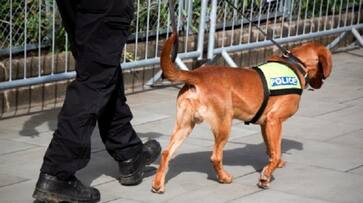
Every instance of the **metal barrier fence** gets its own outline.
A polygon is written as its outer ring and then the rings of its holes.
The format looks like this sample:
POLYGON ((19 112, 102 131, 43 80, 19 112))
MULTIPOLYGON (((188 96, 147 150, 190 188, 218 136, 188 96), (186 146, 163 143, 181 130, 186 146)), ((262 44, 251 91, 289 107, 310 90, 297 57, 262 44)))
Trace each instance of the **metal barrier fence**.
POLYGON ((304 40, 340 33, 342 34, 327 46, 331 48, 338 44, 341 39, 345 36, 347 32, 352 32, 355 37, 361 46, 363 45, 363 40, 357 29, 363 29, 363 24, 361 18, 362 0, 277 0, 257 1, 259 0, 243 1, 231 0, 235 5, 240 7, 242 12, 237 12, 224 1, 211 0, 211 17, 209 35, 208 59, 212 59, 216 55, 221 54, 228 64, 233 67, 237 66, 227 52, 233 52, 269 46, 273 44, 264 36, 260 32, 252 30, 253 25, 244 18, 249 19, 257 25, 262 27, 268 35, 281 44, 304 40), (215 30, 218 29, 214 26, 218 25, 218 21, 223 23, 221 41, 216 46, 215 30), (223 13, 223 19, 218 17, 218 13, 223 13), (234 30, 238 30, 238 35, 235 34, 234 30), (225 22, 233 22, 229 25, 225 22))
MULTIPOLYGON (((187 69, 182 59, 203 59, 204 50, 207 50, 207 58, 211 59, 221 54, 230 66, 237 66, 228 53, 273 45, 269 40, 254 29, 253 24, 248 22, 244 17, 248 18, 255 24, 260 26, 279 43, 285 43, 309 39, 316 37, 341 33, 328 47, 334 47, 347 32, 352 32, 359 44, 363 46, 363 41, 358 31, 363 28, 363 24, 361 20, 362 0, 232 0, 230 1, 242 10, 238 11, 234 10, 223 0, 176 0, 177 25, 180 31, 182 47, 179 51, 177 63, 180 68, 187 69), (206 36, 208 34, 208 43, 204 43, 206 36), (203 49, 205 44, 209 44, 207 49, 203 49), (196 42, 194 46, 190 41, 196 42)), ((0 90, 49 82, 68 79, 75 77, 75 72, 69 68, 69 54, 65 54, 64 68, 60 70, 55 69, 55 53, 61 51, 68 52, 68 38, 61 25, 59 16, 56 11, 55 0, 8 0, 0 5, 0 59, 4 59, 0 63, 0 90), (16 58, 23 59, 22 74, 15 74, 11 62, 16 58), (31 56, 36 56, 37 62, 36 70, 29 71, 29 66, 27 60, 31 56), (43 64, 42 59, 45 53, 53 53, 49 64, 43 64)), ((132 32, 123 52, 121 65, 123 69, 130 69, 159 64, 159 53, 165 39, 170 33, 170 19, 166 0, 136 0, 135 5, 135 18, 133 23, 132 32)), ((162 75, 158 71, 148 84, 156 80, 162 75)))
MULTIPOLYGON (((57 10, 55 0, 8 0, 6 4, 0 5, 0 40, 0 58, 7 58, 6 62, 0 65, 0 86, 0 90, 74 78, 77 73, 69 69, 69 54, 65 54, 64 70, 56 70, 55 65, 55 54, 52 55, 50 64, 42 64, 42 57, 48 52, 54 53, 60 51, 68 52, 69 45, 67 36, 61 25, 59 16, 57 10), (23 66, 22 75, 14 74, 13 63, 14 58, 23 58, 23 66), (28 59, 30 54, 36 57, 38 61, 36 73, 29 70, 28 59), (45 71, 48 67, 44 66, 50 66, 50 71, 45 71)), ((122 69, 130 69, 158 64, 159 60, 160 48, 163 44, 161 37, 167 37, 171 29, 167 0, 137 0, 135 3, 135 18, 132 24, 132 32, 125 46, 121 60, 123 61, 121 65, 122 69)), ((184 43, 178 55, 177 62, 182 69, 187 67, 182 63, 181 59, 201 58, 203 52, 204 30, 207 7, 207 0, 177 0, 175 11, 177 15, 177 21, 178 28, 181 32, 181 39, 184 43), (196 38, 197 46, 190 46, 189 42, 191 38, 196 38)), ((160 71, 155 78, 161 75, 160 71)))

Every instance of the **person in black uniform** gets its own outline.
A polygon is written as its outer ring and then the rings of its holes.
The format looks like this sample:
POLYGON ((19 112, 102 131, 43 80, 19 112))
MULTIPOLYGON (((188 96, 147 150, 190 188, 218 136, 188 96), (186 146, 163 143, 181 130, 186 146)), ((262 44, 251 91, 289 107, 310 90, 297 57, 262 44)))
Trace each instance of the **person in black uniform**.
POLYGON ((120 56, 128 36, 128 29, 133 16, 133 0, 57 0, 57 5, 70 41, 72 54, 76 60, 76 78, 67 88, 64 104, 58 116, 58 125, 50 144, 45 154, 39 178, 33 194, 34 198, 41 201, 70 202, 96 202, 100 200, 100 192, 95 188, 83 185, 74 175, 77 171, 86 166, 90 159, 91 141, 91 134, 97 122, 102 140, 109 154, 119 163, 120 175, 119 182, 124 185, 136 185, 142 181, 144 167, 154 161, 160 154, 160 144, 154 139, 143 144, 130 123, 132 114, 126 102, 122 73, 120 66, 120 56))

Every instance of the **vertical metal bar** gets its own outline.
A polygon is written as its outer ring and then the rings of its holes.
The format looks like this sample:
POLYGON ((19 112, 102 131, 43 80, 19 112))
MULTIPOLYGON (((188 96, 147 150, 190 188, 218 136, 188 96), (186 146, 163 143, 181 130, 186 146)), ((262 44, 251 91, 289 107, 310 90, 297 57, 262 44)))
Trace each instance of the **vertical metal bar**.
POLYGON ((284 5, 282 5, 283 10, 282 15, 281 25, 280 34, 280 38, 284 37, 283 36, 283 32, 285 17, 286 8, 288 0, 285 0, 284 3, 284 5))
POLYGON ((353 0, 352 3, 353 8, 352 9, 351 14, 352 12, 351 17, 351 24, 349 25, 353 25, 354 19, 354 13, 355 5, 355 1, 353 0))
POLYGON ((291 0, 285 0, 284 12, 286 15, 287 16, 292 14, 291 7, 292 3, 291 0))
POLYGON ((246 7, 244 3, 244 1, 242 1, 242 9, 241 22, 240 35, 239 44, 242 44, 243 38, 243 29, 244 23, 243 24, 244 20, 244 19, 243 15, 244 17, 245 7, 246 7))
POLYGON ((249 26, 248 39, 248 43, 252 42, 251 41, 251 37, 252 25, 252 20, 253 10, 254 0, 252 0, 251 6, 250 9, 250 15, 249 20, 250 18, 249 26))
POLYGON ((320 26, 322 17, 322 13, 323 1, 321 1, 320 6, 319 14, 318 23, 318 33, 320 30, 320 26))
POLYGON ((338 0, 334 0, 333 6, 332 10, 333 10, 332 16, 331 20, 332 18, 331 29, 333 29, 335 25, 335 16, 336 2, 338 0))
MULTIPOLYGON (((265 33, 268 34, 269 20, 270 15, 270 11, 271 1, 269 1, 268 4, 267 13, 266 26, 265 33)), ((264 40, 268 39, 267 38, 267 34, 265 37, 264 35, 264 40)))
POLYGON ((12 81, 12 47, 13 35, 12 37, 13 33, 13 0, 10 0, 10 40, 9 57, 9 81, 12 81))
POLYGON ((188 6, 187 4, 188 11, 187 9, 188 13, 187 19, 186 32, 185 47, 185 54, 188 50, 189 34, 189 28, 191 21, 190 23, 192 12, 191 13, 192 9, 192 6, 191 8, 192 2, 191 0, 188 0, 188 6))
MULTIPOLYGON (((234 41, 234 37, 235 21, 237 13, 237 10, 232 8, 233 10, 232 24, 231 35, 231 40, 230 45, 232 46, 234 41)), ((238 1, 234 0, 234 6, 237 6, 237 2, 238 1)))
POLYGON ((347 25, 348 11, 349 11, 348 8, 349 10, 348 4, 349 6, 349 0, 347 0, 346 6, 345 17, 344 23, 344 27, 348 26, 347 25))
POLYGON ((325 16, 324 25, 324 31, 326 31, 327 25, 327 20, 328 16, 329 6, 330 0, 327 0, 326 12, 325 16))
POLYGON ((139 22, 140 6, 140 0, 138 0, 137 3, 137 12, 136 16, 137 14, 136 23, 135 38, 135 43, 134 47, 135 45, 134 52, 134 60, 137 60, 138 50, 138 42, 139 26, 139 22))
POLYGON ((204 39, 205 25, 207 9, 208 0, 202 0, 201 3, 201 8, 200 21, 199 25, 198 40, 197 50, 199 54, 198 60, 201 60, 203 57, 203 55, 204 39))
POLYGON ((341 18, 342 10, 343 0, 340 0, 339 16, 338 19, 338 29, 341 25, 341 18))
POLYGON ((216 16, 217 10, 217 0, 211 0, 211 4, 210 21, 210 27, 208 43, 208 52, 207 57, 210 61, 213 57, 214 53, 213 54, 214 48, 215 38, 214 34, 215 35, 216 16))
POLYGON ((179 0, 178 15, 177 30, 180 30, 181 19, 182 13, 183 3, 184 1, 183 0, 179 0))
POLYGON ((41 75, 41 27, 42 21, 41 16, 42 0, 38 0, 38 24, 39 22, 38 27, 38 77, 42 76, 41 75))
POLYGON ((69 43, 68 40, 68 35, 69 34, 65 33, 65 72, 68 72, 69 68, 69 67, 68 60, 69 62, 68 43, 69 43))
POLYGON ((158 55, 158 52, 159 38, 160 21, 160 14, 161 0, 158 0, 158 7, 157 14, 158 12, 157 19, 157 23, 156 34, 155 53, 155 57, 159 56, 158 55))
POLYGON ((28 10, 27 12, 28 8, 28 0, 25 0, 24 3, 25 4, 24 7, 24 57, 23 72, 24 70, 23 74, 24 74, 23 78, 26 79, 27 77, 26 73, 27 71, 27 30, 28 18, 27 20, 28 10))
POLYGON ((275 32, 276 28, 277 18, 278 9, 280 5, 280 2, 282 2, 282 0, 278 0, 275 8, 274 23, 273 29, 272 38, 275 38, 275 32))
POLYGON ((291 1, 290 13, 289 17, 288 30, 288 37, 292 36, 291 35, 291 26, 293 13, 294 5, 295 4, 294 0, 291 1))
POLYGON ((125 43, 123 51, 123 63, 126 63, 127 61, 127 43, 125 43))
POLYGON ((147 8, 147 19, 146 34, 145 50, 145 59, 149 58, 148 57, 148 47, 149 37, 150 21, 150 16, 151 4, 150 0, 148 0, 147 3, 148 3, 147 8))
POLYGON ((314 32, 313 31, 312 29, 314 24, 315 27, 315 21, 314 23, 315 17, 315 10, 316 0, 314 0, 313 5, 312 15, 310 23, 311 23, 310 28, 310 33, 314 32))
POLYGON ((359 5, 358 18, 358 19, 356 24, 360 24, 361 8, 363 2, 361 1, 363 0, 360 0, 359 5))
POLYGON ((173 8, 168 7, 169 11, 167 17, 167 39, 169 37, 170 29, 171 29, 170 26, 170 9, 175 9, 173 8))
POLYGON ((52 57, 51 62, 52 60, 51 65, 51 75, 55 74, 54 73, 55 65, 55 15, 56 5, 55 1, 53 1, 52 20, 52 57))
MULTIPOLYGON (((258 2, 260 3, 259 7, 258 22, 258 27, 260 27, 261 18, 262 12, 262 7, 263 1, 258 2)), ((257 43, 259 40, 259 36, 260 32, 257 32, 256 41, 257 43)))
POLYGON ((299 1, 298 15, 296 29, 296 37, 298 35, 299 31, 300 17, 301 13, 302 1, 299 1))
POLYGON ((307 15, 308 11, 307 13, 309 6, 309 0, 307 0, 305 11, 304 19, 303 28, 303 34, 305 34, 306 26, 307 15))
POLYGON ((224 47, 225 37, 226 23, 227 9, 226 11, 227 7, 227 3, 224 3, 224 7, 223 18, 223 24, 222 39, 222 45, 220 46, 224 47))

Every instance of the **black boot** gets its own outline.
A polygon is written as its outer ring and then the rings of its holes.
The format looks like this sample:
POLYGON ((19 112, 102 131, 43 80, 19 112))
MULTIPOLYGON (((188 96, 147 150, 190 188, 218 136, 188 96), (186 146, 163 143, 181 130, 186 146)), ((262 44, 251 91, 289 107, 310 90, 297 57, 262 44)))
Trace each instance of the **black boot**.
POLYGON ((47 174, 41 173, 38 180, 33 196, 34 199, 44 202, 56 202, 56 203, 60 202, 81 203, 94 203, 100 201, 100 193, 96 188, 84 186, 76 177, 72 177, 71 179, 66 181, 58 179, 57 177, 47 174))
POLYGON ((155 140, 150 140, 145 143, 143 147, 142 153, 140 153, 134 157, 130 159, 125 161, 119 162, 120 175, 119 180, 122 185, 130 186, 133 185, 137 185, 141 183, 143 178, 143 170, 147 164, 148 165, 149 165, 157 159, 160 154, 161 150, 161 147, 159 143, 155 140))

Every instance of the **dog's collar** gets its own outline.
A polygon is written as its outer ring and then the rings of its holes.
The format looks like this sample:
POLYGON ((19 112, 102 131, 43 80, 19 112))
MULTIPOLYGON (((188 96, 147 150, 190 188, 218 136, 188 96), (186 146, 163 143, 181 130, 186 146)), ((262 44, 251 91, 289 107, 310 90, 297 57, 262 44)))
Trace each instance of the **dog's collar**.
MULTIPOLYGON (((290 52, 286 53, 288 54, 283 54, 281 58, 285 63, 293 65, 294 68, 295 66, 297 70, 303 77, 305 81, 304 89, 306 89, 308 87, 310 79, 309 78, 308 74, 306 70, 307 65, 303 62, 297 57, 290 52)), ((290 66, 289 67, 294 71, 296 71, 295 69, 290 66)))

